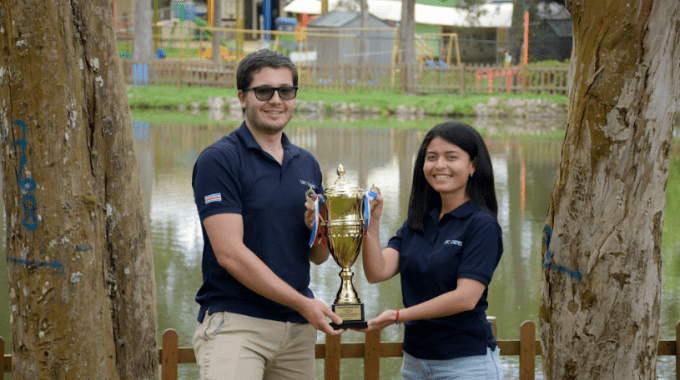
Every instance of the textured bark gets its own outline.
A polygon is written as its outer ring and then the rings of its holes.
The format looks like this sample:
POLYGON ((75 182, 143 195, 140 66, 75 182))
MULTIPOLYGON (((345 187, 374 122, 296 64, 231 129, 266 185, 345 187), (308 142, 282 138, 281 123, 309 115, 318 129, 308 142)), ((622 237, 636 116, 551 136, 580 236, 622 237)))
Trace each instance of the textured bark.
POLYGON ((13 379, 158 379, 157 325, 153 266, 125 86, 122 81, 112 24, 110 0, 0 0, 0 124, 6 221, 6 240, 12 324, 13 379))
POLYGON ((553 190, 543 249, 544 256, 539 323, 546 379, 656 379, 656 359, 659 328, 661 273, 661 246, 670 141, 680 94, 680 2, 663 0, 635 0, 627 2, 574 0, 566 2, 573 19, 574 46, 571 63, 570 113, 560 163, 553 190))

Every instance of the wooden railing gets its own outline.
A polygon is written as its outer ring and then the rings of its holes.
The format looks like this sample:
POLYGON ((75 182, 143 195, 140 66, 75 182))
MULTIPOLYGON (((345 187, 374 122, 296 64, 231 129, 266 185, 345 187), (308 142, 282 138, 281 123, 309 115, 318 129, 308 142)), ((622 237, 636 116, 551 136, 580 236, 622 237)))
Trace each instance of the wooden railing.
MULTIPOLYGON (((408 69, 401 65, 365 65, 360 67, 346 64, 330 64, 304 63, 297 66, 299 74, 299 86, 306 89, 350 92, 356 90, 370 90, 396 92, 457 94, 462 96, 475 94, 526 93, 546 93, 567 95, 569 69, 566 67, 516 67, 512 69, 488 65, 418 66, 408 70, 417 71, 417 79, 410 89, 404 88, 402 80, 408 69)), ((121 69, 127 84, 175 84, 180 89, 184 86, 203 86, 235 88, 238 61, 226 61, 219 65, 205 59, 157 59, 147 62, 137 62, 121 58, 121 69), (142 66, 145 70, 137 70, 142 66)))
MULTIPOLYGON (((402 342, 380 342, 380 332, 366 333, 365 343, 341 343, 341 337, 326 337, 326 343, 316 344, 315 351, 315 358, 324 361, 324 380, 340 380, 340 359, 355 358, 364 359, 364 379, 379 379, 380 358, 397 358, 402 356, 402 342)), ((535 376, 535 357, 542 355, 541 342, 536 340, 536 328, 534 322, 526 321, 520 325, 520 340, 497 340, 501 356, 519 356, 519 380, 533 380, 535 376)), ((159 350, 159 360, 161 367, 161 380, 178 380, 178 365, 196 363, 193 348, 179 347, 177 331, 168 328, 162 335, 162 346, 159 350)), ((680 380, 680 356, 678 355, 677 342, 680 338, 680 321, 676 326, 676 340, 659 340, 657 356, 675 356, 676 366, 676 380, 680 380)), ((12 364, 12 359, 10 355, 0 355, 0 374, 11 372, 12 364)), ((0 336, 0 353, 4 352, 4 340, 0 336)), ((492 325, 495 334, 495 324, 492 320, 492 325)))

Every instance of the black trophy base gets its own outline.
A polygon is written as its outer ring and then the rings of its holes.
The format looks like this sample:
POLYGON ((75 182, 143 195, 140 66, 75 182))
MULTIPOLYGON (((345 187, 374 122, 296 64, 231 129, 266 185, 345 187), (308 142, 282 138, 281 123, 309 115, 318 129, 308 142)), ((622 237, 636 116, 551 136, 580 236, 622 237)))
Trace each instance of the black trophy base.
POLYGON ((332 307, 333 312, 343 319, 343 323, 340 324, 330 323, 335 330, 342 329, 352 329, 354 328, 359 329, 368 327, 367 321, 364 320, 364 307, 363 303, 355 303, 351 304, 333 304, 332 307))
POLYGON ((368 326, 368 322, 366 321, 343 321, 343 323, 339 324, 339 325, 332 322, 330 324, 335 330, 344 329, 360 329, 367 328, 368 326))

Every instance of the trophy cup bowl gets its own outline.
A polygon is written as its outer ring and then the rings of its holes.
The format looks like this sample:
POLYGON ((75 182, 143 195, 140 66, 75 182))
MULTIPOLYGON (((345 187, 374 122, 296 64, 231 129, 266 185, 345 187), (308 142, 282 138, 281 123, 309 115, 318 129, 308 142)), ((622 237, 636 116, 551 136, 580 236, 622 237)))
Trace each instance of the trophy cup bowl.
MULTIPOLYGON (((365 224, 363 211, 366 206, 364 202, 368 202, 362 189, 349 183, 344 177, 344 167, 339 165, 337 171, 338 177, 333 185, 326 189, 323 194, 323 201, 319 203, 320 213, 323 215, 319 224, 330 252, 335 261, 340 267, 341 285, 331 309, 344 320, 340 325, 331 322, 333 329, 364 328, 368 326, 364 318, 364 307, 352 283, 353 272, 351 268, 360 253, 364 234, 365 224)), ((312 201, 310 195, 317 195, 310 189, 307 193, 308 202, 312 201)))

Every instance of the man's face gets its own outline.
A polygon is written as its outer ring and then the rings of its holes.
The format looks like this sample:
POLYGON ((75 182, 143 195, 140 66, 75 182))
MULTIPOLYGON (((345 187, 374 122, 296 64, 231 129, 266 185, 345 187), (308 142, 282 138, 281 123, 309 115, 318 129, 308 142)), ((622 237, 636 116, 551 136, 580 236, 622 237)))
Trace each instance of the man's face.
MULTIPOLYGON (((281 99, 279 92, 275 91, 271 99, 264 101, 257 99, 253 91, 247 91, 239 90, 238 95, 242 108, 245 108, 245 116, 246 124, 254 130, 263 134, 270 135, 278 133, 282 131, 292 117, 295 102, 295 98, 288 100, 281 99)), ((293 86, 293 80, 291 71, 286 67, 277 68, 265 67, 255 73, 249 88, 264 86, 276 87, 293 86)))

